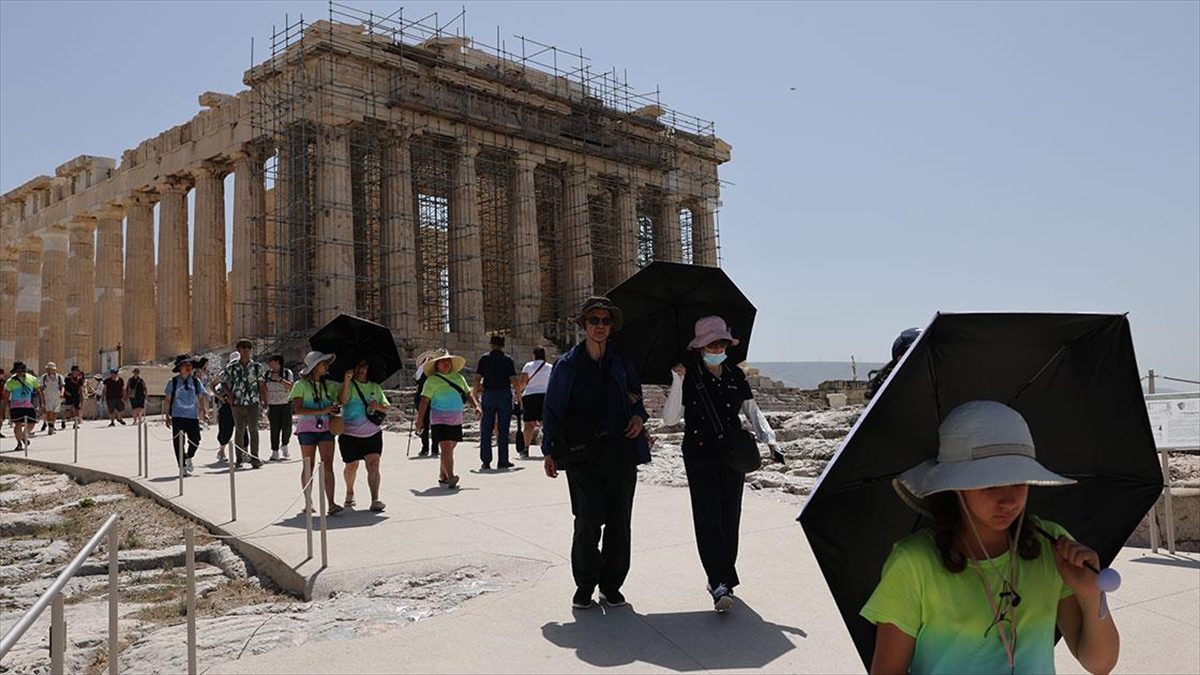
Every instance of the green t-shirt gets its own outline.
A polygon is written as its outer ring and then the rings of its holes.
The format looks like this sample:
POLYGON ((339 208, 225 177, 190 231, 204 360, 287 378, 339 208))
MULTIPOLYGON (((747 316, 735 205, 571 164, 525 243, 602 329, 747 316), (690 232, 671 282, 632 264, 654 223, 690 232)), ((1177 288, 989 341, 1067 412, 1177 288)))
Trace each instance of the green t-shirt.
MULTIPOLYGON (((289 399, 301 399, 301 406, 306 409, 317 410, 327 407, 337 400, 340 393, 341 382, 326 380, 315 391, 311 382, 306 378, 300 378, 293 384, 289 399)), ((296 433, 312 433, 329 430, 329 415, 298 415, 296 427, 296 433)))
MULTIPOLYGON (((945 569, 931 531, 924 529, 896 543, 883 568, 881 580, 860 614, 874 624, 890 623, 917 641, 910 666, 910 673, 952 673, 957 675, 1009 673, 1007 655, 994 625, 995 614, 984 593, 984 586, 971 561, 962 572, 952 573, 945 569)), ((1055 632, 1058 602, 1074 593, 1057 572, 1050 542, 1039 536, 1042 551, 1033 561, 1018 558, 1015 586, 1022 600, 1015 611, 1017 635, 1015 657, 1015 673, 1053 673, 1055 632)), ((979 568, 996 595, 1005 590, 1000 578, 1008 572, 1010 551, 991 561, 979 561, 979 568)), ((1051 535, 1070 535, 1059 525, 1035 518, 1051 535)), ((995 598, 996 604, 1007 614, 1006 625, 1011 627, 1012 610, 1007 598, 995 598)))

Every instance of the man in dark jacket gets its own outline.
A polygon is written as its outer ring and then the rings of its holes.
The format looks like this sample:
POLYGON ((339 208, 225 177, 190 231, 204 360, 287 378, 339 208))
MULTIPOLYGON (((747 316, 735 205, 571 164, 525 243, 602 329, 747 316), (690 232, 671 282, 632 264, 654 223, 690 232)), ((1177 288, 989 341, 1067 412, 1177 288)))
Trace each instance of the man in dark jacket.
POLYGON ((544 401, 543 442, 545 475, 554 479, 560 469, 566 471, 574 522, 571 561, 576 590, 571 603, 578 609, 591 607, 593 591, 599 586, 601 599, 613 607, 626 604, 620 590, 630 567, 631 515, 637 476, 637 464, 650 462, 649 446, 642 429, 648 416, 643 403, 640 379, 631 363, 608 344, 610 335, 621 326, 621 310, 605 297, 594 297, 585 302, 576 321, 586 330, 586 338, 555 362, 544 401))

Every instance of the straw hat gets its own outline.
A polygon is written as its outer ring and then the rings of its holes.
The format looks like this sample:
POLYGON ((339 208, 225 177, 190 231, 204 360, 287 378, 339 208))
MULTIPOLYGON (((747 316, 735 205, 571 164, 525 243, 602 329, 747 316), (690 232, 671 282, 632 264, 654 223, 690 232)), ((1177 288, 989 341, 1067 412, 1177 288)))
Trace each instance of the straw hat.
POLYGON ((692 349, 699 349, 719 340, 728 340, 732 346, 739 345, 739 340, 733 337, 729 330, 725 321, 720 316, 706 316, 696 321, 694 331, 695 338, 687 346, 692 349))
POLYGON ((937 460, 928 460, 906 471, 893 479, 893 487, 908 506, 925 515, 931 515, 925 498, 940 492, 977 489, 1020 484, 1046 486, 1061 486, 1077 482, 1050 471, 1038 463, 1032 437, 1026 422, 1018 412, 1000 402, 979 400, 965 403, 954 409, 939 426, 939 449, 937 460))
POLYGON ((299 373, 302 375, 308 375, 318 363, 324 362, 331 363, 336 359, 336 355, 313 350, 307 353, 304 359, 304 366, 299 373))
POLYGON ((427 377, 432 376, 435 371, 437 362, 443 360, 450 359, 452 364, 450 372, 459 372, 466 365, 466 358, 454 355, 445 349, 439 349, 432 352, 422 365, 422 369, 427 377))

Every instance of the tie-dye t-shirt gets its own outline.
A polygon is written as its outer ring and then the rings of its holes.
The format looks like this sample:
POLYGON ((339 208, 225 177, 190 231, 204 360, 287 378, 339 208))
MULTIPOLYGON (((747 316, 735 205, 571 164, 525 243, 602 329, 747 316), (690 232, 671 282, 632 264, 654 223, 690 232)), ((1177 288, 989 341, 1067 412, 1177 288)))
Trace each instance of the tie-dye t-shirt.
POLYGON ((433 373, 424 384, 421 396, 430 400, 430 425, 447 425, 454 426, 463 424, 464 417, 463 413, 464 407, 462 396, 449 382, 452 382, 464 391, 469 391, 469 386, 461 373, 433 373))
MULTIPOLYGON (((874 624, 890 623, 917 641, 910 666, 910 673, 996 674, 1010 672, 1007 656, 994 624, 995 614, 984 593, 984 585, 970 563, 962 572, 952 573, 944 568, 931 531, 922 530, 896 543, 883 568, 881 580, 860 614, 874 624)), ((1050 543, 1039 536, 1042 552, 1035 560, 1018 559, 1015 586, 1022 599, 1015 613, 1017 635, 1014 669, 1018 673, 1054 673, 1054 641, 1058 602, 1073 593, 1057 572, 1050 543)), ((992 565, 980 560, 980 570, 997 596, 1005 590, 1000 576, 1007 574, 1010 552, 992 559, 992 565)), ((1006 597, 993 599, 1006 615, 1005 626, 1011 626, 1013 611, 1006 597)), ((1049 534, 1070 536, 1062 527, 1048 521, 1037 520, 1049 534)))
POLYGON ((382 388, 378 383, 370 382, 365 383, 354 381, 350 384, 346 403, 342 405, 342 414, 344 421, 343 435, 364 438, 370 438, 381 431, 381 427, 371 422, 367 416, 367 407, 363 402, 364 398, 368 404, 373 402, 386 407, 390 404, 382 388))
POLYGON ((36 377, 27 373, 20 377, 13 375, 5 383, 5 389, 7 390, 11 409, 28 409, 33 408, 32 396, 38 387, 38 381, 36 377))
MULTIPOLYGON (((340 393, 340 383, 327 380, 321 382, 314 388, 313 384, 306 378, 300 378, 295 382, 290 393, 290 399, 301 399, 302 409, 317 410, 330 406, 340 393)), ((296 433, 315 433, 330 430, 330 415, 297 415, 296 428, 296 433)))

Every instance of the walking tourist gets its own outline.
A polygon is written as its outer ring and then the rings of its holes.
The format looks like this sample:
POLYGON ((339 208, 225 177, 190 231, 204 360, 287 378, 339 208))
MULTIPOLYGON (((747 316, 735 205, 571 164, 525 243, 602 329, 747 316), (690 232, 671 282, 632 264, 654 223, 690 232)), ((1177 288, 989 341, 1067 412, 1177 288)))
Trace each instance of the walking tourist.
POLYGON ((329 506, 326 512, 330 515, 337 514, 345 508, 335 501, 335 480, 333 467, 334 451, 334 436, 331 430, 332 417, 341 411, 335 400, 339 392, 337 383, 327 382, 325 377, 330 363, 335 359, 335 355, 310 350, 305 357, 304 366, 290 393, 293 404, 293 412, 297 415, 296 432, 299 440, 303 462, 301 477, 301 487, 308 486, 312 464, 319 450, 322 467, 322 477, 329 506))
POLYGON ((346 487, 345 508, 355 507, 354 488, 358 465, 361 460, 366 466, 368 487, 371 494, 370 511, 382 512, 386 505, 378 498, 381 480, 380 463, 383 446, 382 424, 389 402, 380 384, 369 380, 369 365, 364 359, 346 371, 339 397, 344 425, 339 440, 341 456, 345 465, 343 474, 346 487))
POLYGON ((117 368, 112 368, 103 382, 103 393, 105 401, 105 409, 108 414, 110 421, 109 427, 113 427, 118 422, 122 425, 126 424, 123 418, 126 397, 124 380, 119 377, 117 368))
MULTIPOLYGON (((417 413, 421 408, 422 392, 423 387, 428 378, 425 374, 424 366, 434 351, 428 351, 418 356, 416 360, 416 387, 413 400, 413 413, 415 421, 417 413)), ((419 435, 421 442, 421 449, 418 455, 422 457, 429 455, 439 456, 438 445, 430 443, 429 407, 426 407, 420 425, 414 424, 414 429, 419 428, 419 435)))
POLYGON ((140 368, 135 367, 126 385, 126 395, 130 406, 133 424, 137 425, 144 422, 147 393, 147 387, 145 381, 141 376, 140 368))
POLYGON ((51 361, 46 364, 45 371, 39 379, 39 392, 42 402, 44 417, 43 430, 47 430, 49 435, 53 435, 55 431, 55 423, 61 411, 65 382, 64 378, 58 372, 56 363, 51 361))
POLYGON ((666 425, 678 424, 682 416, 685 425, 682 451, 690 496, 697 548, 707 579, 707 588, 717 611, 724 612, 732 606, 733 589, 740 583, 736 569, 742 499, 745 482, 745 469, 735 461, 734 435, 743 433, 739 414, 744 416, 754 430, 758 440, 767 444, 774 456, 777 452, 774 433, 754 401, 748 382, 741 368, 726 361, 726 349, 739 343, 720 316, 709 316, 696 321, 693 341, 688 344, 688 357, 671 371, 673 382, 664 406, 663 420, 666 425))
POLYGON ((924 462, 899 475, 892 483, 907 505, 932 519, 933 525, 896 542, 885 563, 879 583, 860 614, 877 627, 872 672, 952 673, 973 672, 1054 672, 1056 628, 1079 663, 1089 672, 1112 672, 1119 656, 1119 636, 1111 613, 1103 613, 1095 574, 1085 566, 1099 567, 1098 553, 1072 539, 1060 525, 1025 513, 1030 485, 1053 487, 1076 482, 1045 469, 1037 460, 1033 438, 1025 421, 1017 411, 995 401, 972 401, 955 408, 940 424, 938 458, 924 462))
MULTIPOLYGON (((8 398, 6 388, 0 384, 0 431, 3 427, 4 421, 8 419, 8 398)), ((7 371, 2 367, 0 367, 0 383, 7 383, 7 371)), ((4 434, 0 432, 0 439, 5 438, 4 434)))
POLYGON ((608 345, 611 334, 621 326, 621 310, 605 297, 588 298, 576 319, 587 337, 556 361, 544 400, 544 471, 549 478, 556 478, 559 470, 566 470, 574 523, 571 562, 576 589, 571 604, 580 609, 591 607, 593 591, 599 587, 602 600, 613 607, 626 604, 620 591, 630 567, 631 519, 638 464, 650 462, 649 446, 642 427, 648 416, 643 403, 641 381, 629 360, 608 345))
MULTIPOLYGON (((228 385, 219 379, 213 386, 213 400, 217 408, 217 423, 218 429, 217 440, 219 445, 216 460, 219 465, 224 465, 227 461, 226 449, 233 440, 236 425, 233 410, 233 397, 228 385)), ((236 442, 237 446, 243 448, 247 446, 247 438, 244 434, 238 438, 236 442)), ((240 359, 240 353, 235 351, 229 355, 228 363, 233 363, 240 359)), ((233 457, 235 451, 231 448, 228 457, 233 457)))
POLYGON ((174 375, 163 388, 165 396, 163 405, 164 419, 168 427, 172 429, 172 453, 183 467, 184 473, 190 476, 194 472, 193 460, 201 441, 200 421, 208 419, 207 392, 205 386, 194 373, 196 361, 187 355, 180 355, 175 358, 174 375), (180 436, 186 437, 187 447, 182 454, 179 449, 180 436))
POLYGON ((266 401, 268 408, 269 435, 272 453, 269 461, 280 461, 290 458, 289 445, 292 433, 292 407, 289 395, 294 384, 294 377, 291 370, 285 367, 283 355, 275 354, 268 359, 268 369, 265 377, 266 401))
POLYGON ((254 344, 249 339, 243 338, 237 341, 236 346, 239 359, 231 361, 222 372, 222 380, 228 388, 233 398, 233 412, 235 423, 235 449, 237 447, 236 466, 240 467, 246 459, 246 448, 238 443, 248 436, 249 450, 249 461, 254 469, 260 468, 262 463, 259 457, 259 421, 261 417, 261 406, 266 397, 266 369, 260 362, 252 361, 249 356, 254 344))
POLYGON ((457 489, 460 479, 454 472, 454 449, 463 437, 464 409, 466 403, 470 401, 478 417, 483 415, 478 400, 461 373, 466 360, 443 349, 433 353, 422 368, 427 378, 421 390, 422 399, 416 417, 419 432, 423 432, 428 419, 432 440, 440 452, 438 484, 451 489, 457 489))
MULTIPOLYGON (((208 368, 209 358, 205 356, 197 356, 194 361, 193 374, 204 386, 209 410, 215 410, 217 406, 215 395, 216 383, 212 374, 208 368)), ((202 420, 202 424, 206 429, 209 423, 202 420)))
POLYGON ((533 359, 524 365, 517 384, 517 388, 524 417, 524 437, 526 449, 521 453, 524 459, 530 455, 528 449, 535 441, 535 435, 541 425, 545 395, 553 366, 546 359, 545 348, 536 346, 533 351, 533 359))
POLYGON ((13 364, 11 376, 6 380, 4 387, 16 444, 15 450, 21 450, 29 445, 28 435, 36 425, 37 417, 33 401, 34 395, 38 386, 37 378, 27 372, 26 364, 19 361, 13 364))
POLYGON ((474 378, 473 394, 481 401, 482 413, 480 428, 480 448, 481 470, 490 470, 492 458, 492 440, 494 431, 498 428, 497 468, 504 469, 514 467, 509 460, 509 434, 513 405, 513 387, 517 382, 517 375, 513 361, 504 351, 505 337, 494 334, 490 339, 490 351, 479 359, 474 378))
POLYGON ((63 414, 64 420, 72 420, 73 428, 78 428, 83 415, 82 406, 87 384, 85 376, 78 365, 72 365, 64 383, 63 414))

